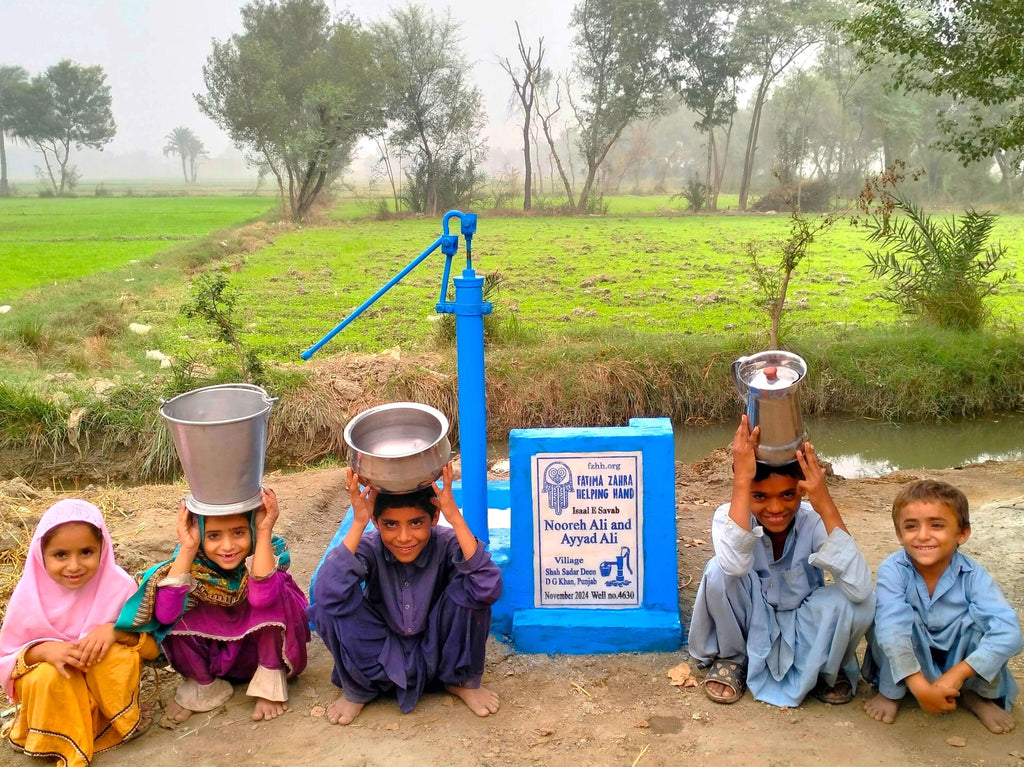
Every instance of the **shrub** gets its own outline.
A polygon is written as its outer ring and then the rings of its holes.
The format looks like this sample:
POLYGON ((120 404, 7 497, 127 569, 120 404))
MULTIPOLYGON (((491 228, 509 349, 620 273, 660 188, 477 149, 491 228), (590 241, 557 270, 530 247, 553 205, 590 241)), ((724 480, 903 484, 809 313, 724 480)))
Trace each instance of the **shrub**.
POLYGON ((214 275, 206 274, 201 275, 193 282, 191 299, 181 307, 181 314, 190 319, 197 318, 205 321, 214 332, 220 341, 231 346, 236 353, 239 371, 249 383, 263 384, 265 380, 265 372, 262 362, 257 354, 242 343, 235 313, 237 293, 224 275, 219 273, 214 275))
MULTIPOLYGON (((436 208, 439 213, 454 208, 468 209, 481 199, 486 176, 479 168, 478 160, 471 154, 454 153, 452 156, 437 158, 434 165, 436 197, 436 208)), ((428 168, 425 161, 418 159, 406 174, 407 182, 402 198, 411 211, 418 213, 428 213, 428 168)))
POLYGON ((834 190, 833 184, 826 179, 820 178, 797 185, 793 184, 780 185, 767 193, 750 206, 752 210, 763 212, 771 211, 792 212, 798 209, 803 212, 823 212, 830 209, 834 190))
POLYGON ((704 208, 707 201, 707 189, 705 184, 699 180, 696 176, 692 176, 682 189, 679 195, 687 200, 690 212, 698 212, 704 208))
POLYGON ((491 194, 493 198, 493 210, 507 210, 522 194, 522 184, 518 169, 507 165, 491 179, 491 194))
POLYGON ((601 193, 590 195, 587 199, 584 212, 588 215, 606 215, 608 212, 608 204, 601 193))
POLYGON ((1003 282, 1014 277, 1009 271, 995 276, 998 263, 1008 249, 1000 244, 985 245, 997 217, 993 214, 967 210, 959 220, 954 216, 937 223, 919 207, 897 193, 894 197, 894 208, 904 215, 886 222, 876 216, 869 221, 869 241, 880 244, 881 250, 869 254, 871 275, 888 280, 883 297, 900 307, 906 313, 919 315, 929 322, 943 328, 962 330, 978 330, 990 314, 983 302, 1003 282))
MULTIPOLYGON (((446 346, 454 344, 456 340, 456 318, 454 314, 445 313, 440 315, 434 327, 435 338, 439 345, 446 346)), ((484 301, 492 301, 494 297, 499 291, 505 275, 496 270, 483 274, 484 282, 482 290, 484 301)), ((493 309, 491 313, 483 316, 484 331, 485 339, 490 342, 497 340, 499 333, 499 321, 493 309)), ((448 288, 447 301, 454 301, 454 285, 448 288)))

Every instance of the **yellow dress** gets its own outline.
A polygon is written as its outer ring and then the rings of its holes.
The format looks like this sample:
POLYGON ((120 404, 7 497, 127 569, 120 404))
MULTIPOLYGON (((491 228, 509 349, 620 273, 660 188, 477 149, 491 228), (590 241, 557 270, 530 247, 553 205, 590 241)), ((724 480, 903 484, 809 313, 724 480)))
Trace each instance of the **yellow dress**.
POLYGON ((157 658, 157 644, 145 633, 133 647, 115 643, 102 661, 84 672, 69 666, 65 667, 71 678, 65 679, 51 663, 41 662, 28 666, 22 650, 12 675, 20 708, 8 737, 29 755, 56 758, 60 767, 87 767, 95 754, 123 743, 135 733, 140 721, 140 678, 142 661, 157 658))

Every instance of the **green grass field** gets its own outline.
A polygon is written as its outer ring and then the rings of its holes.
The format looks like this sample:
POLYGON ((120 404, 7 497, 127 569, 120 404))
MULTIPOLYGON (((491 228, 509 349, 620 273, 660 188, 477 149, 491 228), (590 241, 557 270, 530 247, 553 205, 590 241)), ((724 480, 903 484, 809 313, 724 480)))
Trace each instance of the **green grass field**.
MULTIPOLYGON (((497 270, 504 276, 498 295, 493 298, 498 319, 514 313, 535 338, 584 338, 623 331, 640 334, 756 333, 767 328, 767 316, 759 306, 745 244, 787 236, 789 223, 787 217, 608 217, 598 218, 481 218, 474 242, 474 265, 479 274, 497 270)), ((422 220, 340 222, 329 228, 307 229, 277 236, 272 245, 248 258, 246 267, 230 278, 244 297, 252 340, 263 353, 280 360, 291 359, 379 288, 434 240, 439 233, 438 222, 422 220)), ((864 230, 842 223, 816 241, 792 281, 785 324, 791 329, 891 325, 901 320, 896 307, 878 298, 881 284, 868 275, 864 230)), ((324 351, 377 351, 397 345, 414 348, 430 341, 444 258, 438 251, 415 269, 324 351)), ((989 301, 997 326, 1024 326, 1024 284, 1021 280, 1024 216, 1001 218, 996 237, 1011 245, 1004 267, 1019 274, 989 301)), ((765 245, 764 258, 771 260, 775 251, 765 245)))
MULTIPOLYGON (((755 289, 747 242, 758 241, 766 263, 778 258, 775 241, 788 235, 788 216, 657 216, 669 197, 608 198, 609 209, 629 209, 648 215, 588 217, 501 217, 482 214, 473 248, 477 273, 500 272, 500 289, 494 297, 496 324, 515 324, 512 344, 569 344, 603 338, 644 344, 644 338, 700 336, 767 337, 768 320, 755 289)), ((200 198, 89 198, 3 201, 0 205, 0 259, 11 266, 0 272, 0 304, 32 287, 59 284, 34 290, 25 312, 61 325, 54 332, 105 327, 107 314, 155 327, 144 343, 174 355, 212 342, 209 329, 180 317, 179 308, 189 297, 189 277, 179 269, 152 270, 145 261, 164 249, 230 223, 248 220, 267 210, 267 198, 204 197, 200 198), (97 308, 101 302, 120 302, 119 308, 97 308), (74 305, 84 305, 83 319, 75 315, 74 305)), ((374 220, 364 202, 339 201, 329 226, 285 228, 255 250, 221 249, 204 269, 225 269, 237 299, 236 319, 245 342, 267 360, 292 361, 421 252, 440 234, 440 219, 374 220)), ((903 319, 894 306, 880 299, 881 284, 868 275, 865 230, 842 222, 816 240, 792 279, 783 332, 800 333, 897 326, 903 319)), ((392 348, 433 348, 443 257, 438 250, 325 348, 324 354, 392 348)), ((1002 267, 1019 273, 989 300, 995 330, 1024 326, 1024 215, 1000 217, 994 236, 1011 247, 1002 267)), ((146 350, 130 336, 123 341, 128 358, 138 361, 146 350)), ((0 332, 18 319, 15 311, 0 319, 0 332)), ((106 332, 116 351, 118 334, 106 332)))
POLYGON ((266 212, 273 202, 259 197, 209 197, 32 199, 31 198, 0 199, 0 303, 9 303, 28 289, 120 267, 134 260, 146 259, 177 241, 197 238, 219 228, 251 220, 266 212))

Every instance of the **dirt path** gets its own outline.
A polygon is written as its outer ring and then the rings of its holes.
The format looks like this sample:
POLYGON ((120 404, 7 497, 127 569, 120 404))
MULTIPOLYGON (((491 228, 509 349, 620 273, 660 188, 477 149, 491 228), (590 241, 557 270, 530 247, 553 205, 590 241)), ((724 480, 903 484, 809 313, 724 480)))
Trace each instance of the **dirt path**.
MULTIPOLYGON (((401 716, 393 700, 371 703, 352 727, 330 727, 322 710, 338 693, 330 682, 331 658, 315 636, 306 673, 292 686, 291 712, 271 723, 251 723, 251 705, 240 688, 225 709, 196 716, 173 732, 154 727, 141 738, 96 759, 97 766, 143 764, 153 767, 235 767, 239 764, 305 766, 489 765, 621 765, 641 767, 695 763, 754 765, 873 765, 882 764, 1024 766, 1024 704, 1017 705, 1018 730, 1006 736, 992 736, 966 711, 929 717, 912 705, 903 708, 895 725, 877 724, 862 712, 869 692, 862 686, 854 703, 834 709, 811 699, 798 709, 777 709, 746 698, 732 706, 714 705, 696 688, 672 687, 665 672, 687 659, 686 652, 592 656, 520 655, 492 639, 484 683, 500 693, 503 707, 498 716, 480 720, 448 694, 428 694, 412 714, 401 716), (948 738, 963 738, 965 746, 947 745, 948 738)), ((888 507, 900 484, 918 476, 940 477, 959 485, 971 499, 974 534, 964 549, 988 567, 1018 611, 1024 614, 1024 463, 988 463, 940 471, 900 472, 878 480, 831 480, 830 487, 850 529, 873 567, 896 548, 888 507)), ((277 490, 282 508, 281 532, 290 540, 295 577, 304 588, 348 505, 340 468, 270 476, 266 482, 277 490)), ((121 489, 95 486, 80 493, 106 510, 123 564, 130 570, 168 555, 174 543, 174 510, 186 487, 180 484, 121 489)), ((730 477, 726 457, 718 453, 701 462, 677 465, 677 510, 681 606, 687 619, 702 567, 711 554, 709 529, 712 509, 728 497, 730 477)), ((59 496, 47 490, 39 499, 16 501, 0 498, 0 512, 20 514, 28 523, 59 496)), ((173 692, 174 676, 162 675, 157 698, 165 702, 173 692)), ((0 763, 26 767, 38 762, 6 752, 0 763)), ((1016 658, 1012 669, 1024 689, 1024 658, 1016 658)))

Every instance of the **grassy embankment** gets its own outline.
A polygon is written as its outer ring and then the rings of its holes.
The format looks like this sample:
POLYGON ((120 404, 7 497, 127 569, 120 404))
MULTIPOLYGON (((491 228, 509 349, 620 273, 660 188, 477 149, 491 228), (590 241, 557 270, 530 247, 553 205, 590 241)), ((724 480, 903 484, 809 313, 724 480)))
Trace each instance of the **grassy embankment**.
MULTIPOLYGON (((232 353, 212 340, 210 329, 179 314, 196 269, 225 269, 238 296, 237 321, 245 343, 271 364, 268 385, 283 398, 274 420, 276 439, 270 462, 314 460, 335 448, 346 405, 327 387, 310 388, 302 373, 324 371, 325 359, 300 369, 298 355, 434 240, 440 228, 437 220, 378 221, 360 217, 367 207, 347 202, 330 227, 259 229, 190 240, 162 251, 125 255, 111 239, 104 270, 20 293, 0 325, 0 447, 37 456, 31 469, 80 475, 86 447, 114 456, 106 471, 152 477, 165 475, 175 464, 157 414, 159 397, 229 377, 232 353), (179 361, 169 370, 144 357, 146 349, 159 349, 179 361), (126 332, 130 321, 153 325, 147 337, 126 332), (97 378, 118 384, 97 397, 97 378), (57 395, 47 375, 61 378, 57 395)), ((786 216, 503 218, 483 215, 474 245, 477 271, 502 273, 489 330, 488 367, 490 426, 495 437, 516 426, 623 423, 629 416, 662 414, 696 422, 731 416, 737 407, 728 372, 732 360, 767 345, 767 317, 757 304, 745 242, 782 237, 789 231, 786 216)), ((811 412, 845 411, 888 419, 931 418, 1024 408, 1024 344, 1016 332, 1024 321, 1022 266, 1024 216, 1001 217, 995 236, 1011 247, 1005 266, 1019 272, 990 302, 994 320, 985 333, 945 334, 907 321, 878 297, 879 285, 867 276, 864 231, 841 224, 816 242, 795 276, 783 329, 783 344, 806 357, 812 371, 806 401, 811 412)), ((370 388, 367 398, 417 398, 455 411, 454 349, 442 340, 434 311, 443 260, 439 253, 429 258, 317 356, 375 353, 396 347, 419 354, 378 382, 349 381, 370 388)), ((107 215, 96 216, 97 230, 146 237, 147 248, 157 236, 189 236, 135 206, 172 200, 20 201, 24 205, 110 203, 107 215)), ((102 234, 62 231, 59 216, 41 216, 51 240, 79 238, 83 245, 57 241, 74 263, 102 234)), ((23 271, 51 262, 41 255, 23 271)), ((632 197, 620 203, 635 210, 638 204, 632 197)))

